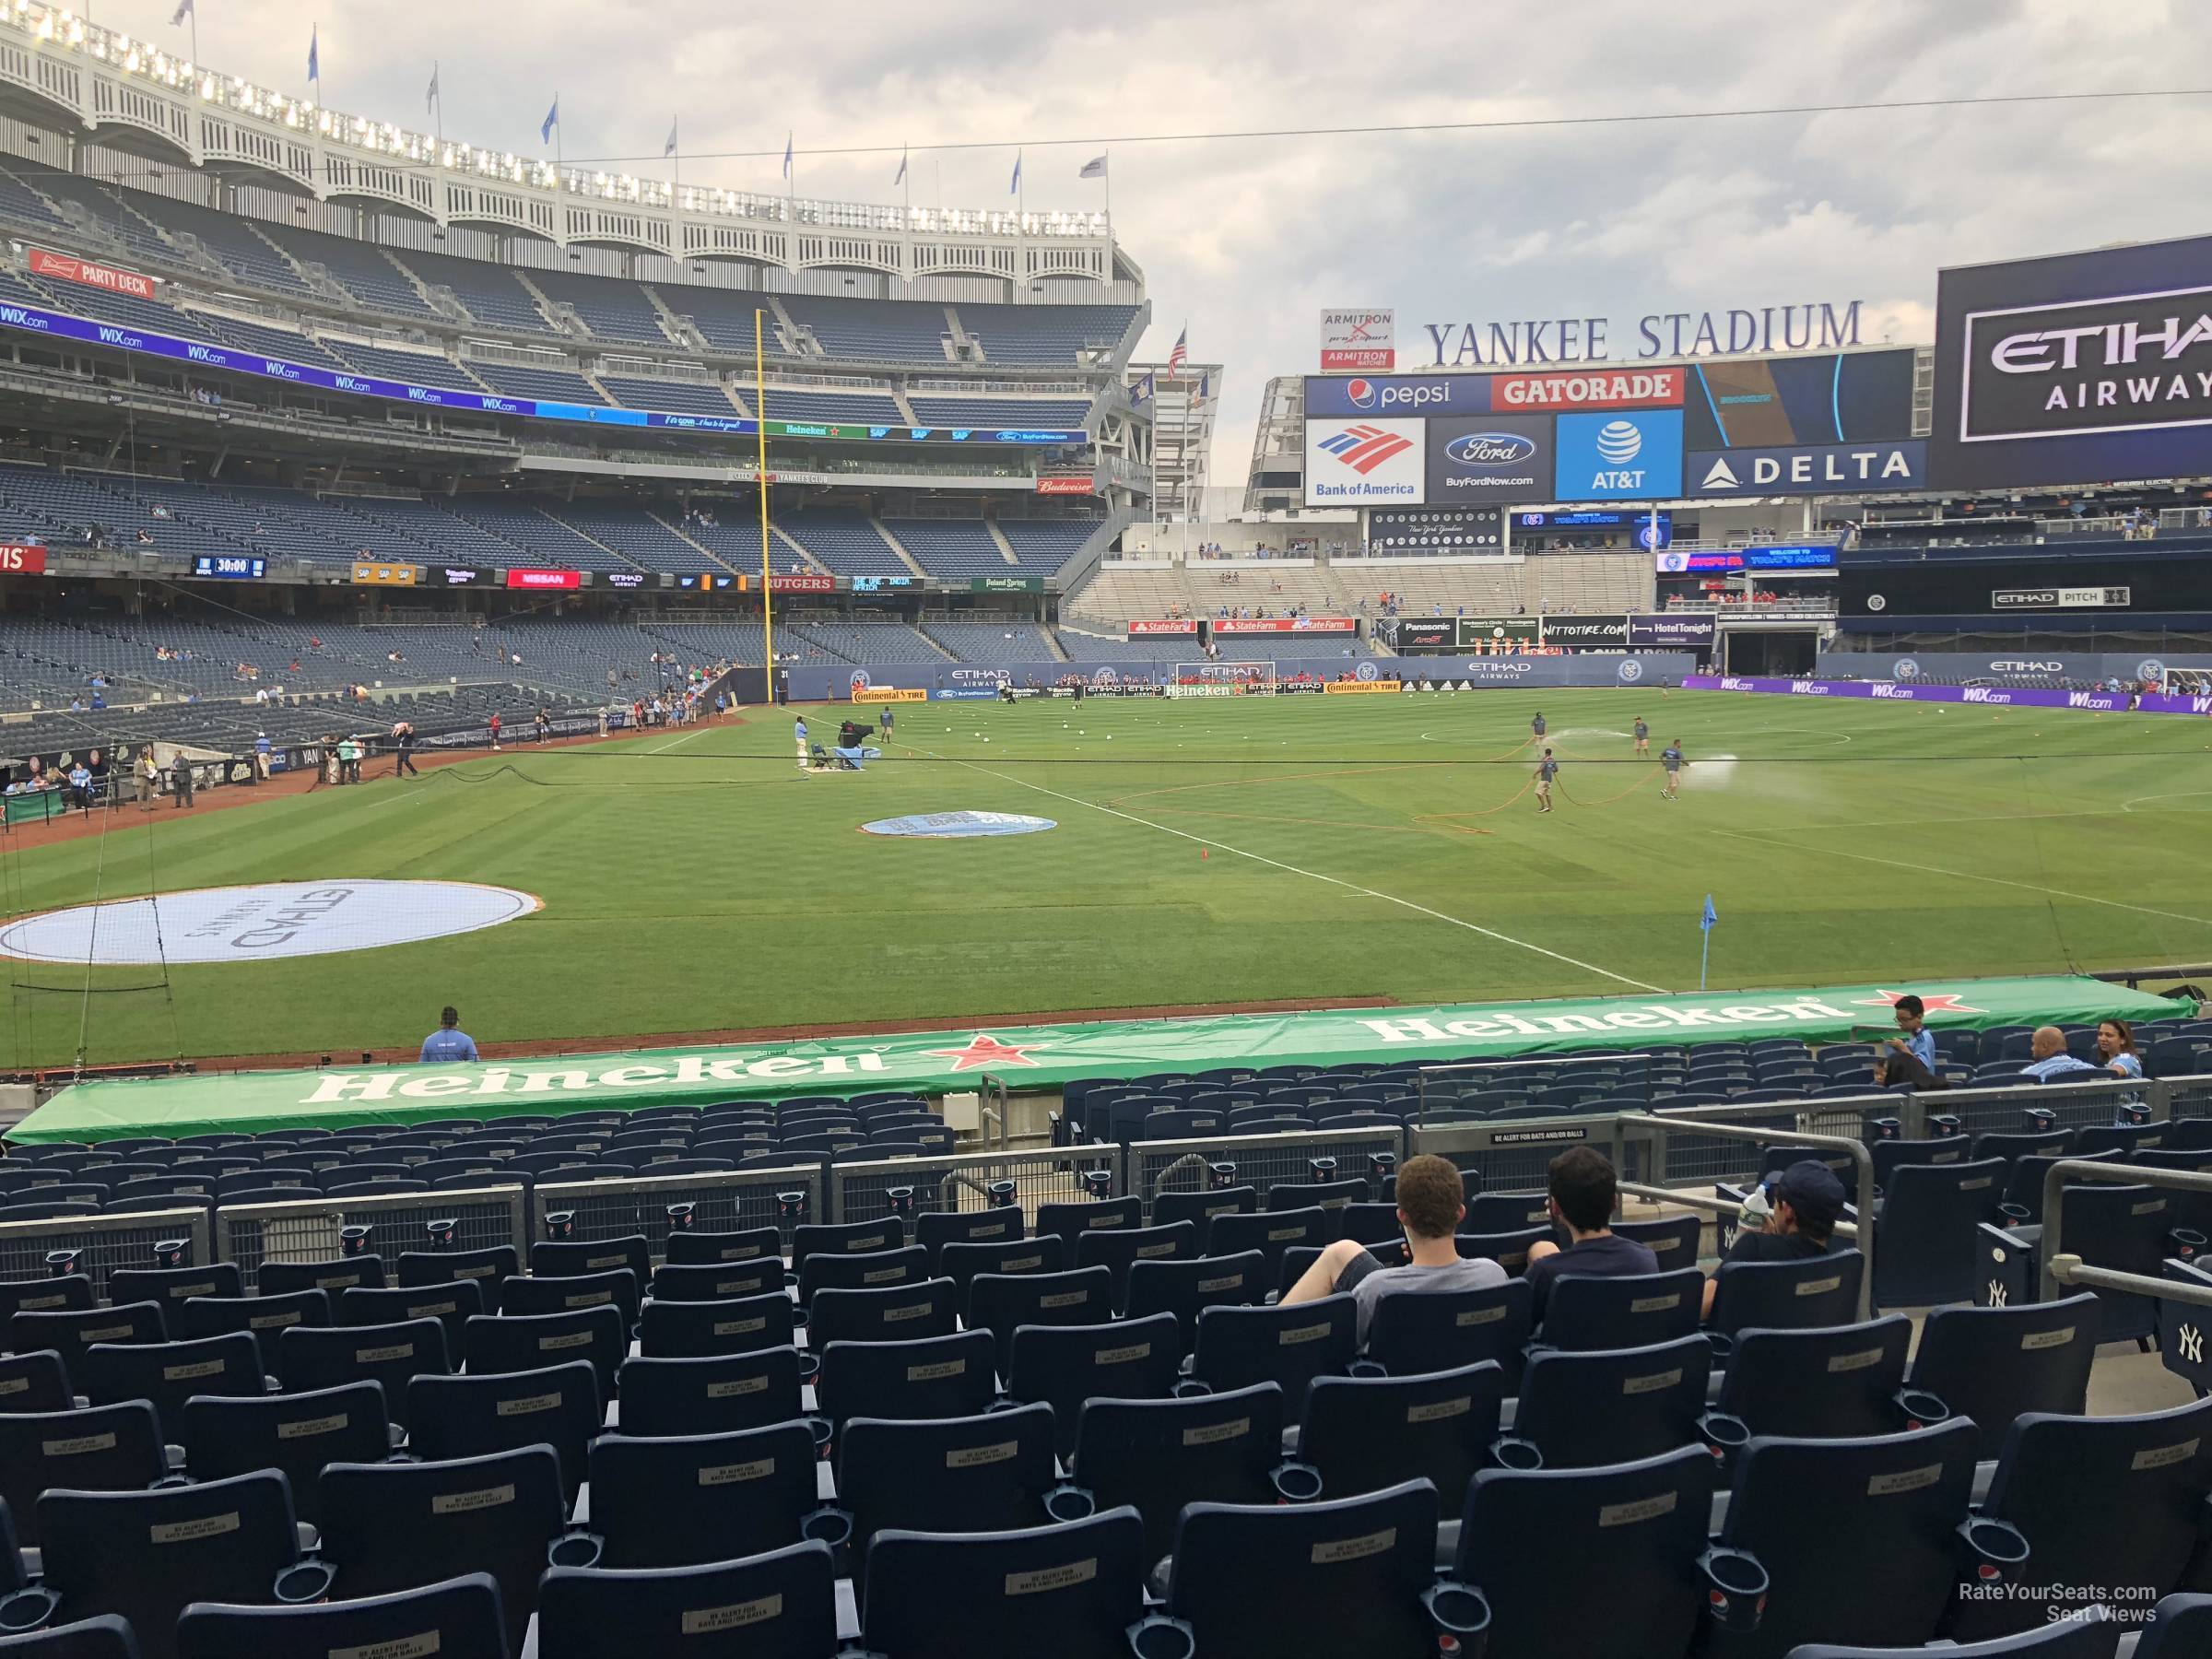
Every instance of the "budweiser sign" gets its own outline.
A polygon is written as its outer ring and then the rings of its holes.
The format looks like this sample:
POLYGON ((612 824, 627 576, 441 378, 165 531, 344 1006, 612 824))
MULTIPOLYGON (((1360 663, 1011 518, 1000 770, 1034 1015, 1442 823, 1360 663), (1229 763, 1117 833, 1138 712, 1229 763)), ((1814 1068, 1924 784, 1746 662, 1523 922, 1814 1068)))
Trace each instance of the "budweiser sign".
POLYGON ((1153 636, 1194 636, 1198 630, 1198 623, 1193 619, 1163 619, 1143 620, 1131 619, 1126 624, 1126 638, 1136 638, 1153 636))
POLYGON ((157 279, 138 273, 33 247, 29 253, 29 268, 32 275, 53 277, 133 297, 150 300, 156 297, 157 279))
POLYGON ((1043 495, 1088 496, 1094 493, 1095 486, 1091 475, 1076 477, 1040 477, 1036 482, 1036 493, 1043 495))

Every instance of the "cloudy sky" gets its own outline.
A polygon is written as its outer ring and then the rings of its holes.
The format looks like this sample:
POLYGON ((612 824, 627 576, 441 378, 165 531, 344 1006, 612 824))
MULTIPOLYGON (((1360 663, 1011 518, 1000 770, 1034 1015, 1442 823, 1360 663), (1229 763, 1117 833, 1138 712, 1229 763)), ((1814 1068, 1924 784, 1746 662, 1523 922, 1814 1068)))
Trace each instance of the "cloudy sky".
MULTIPOLYGON (((1426 360, 1422 322, 1608 315, 1618 356, 1643 313, 1863 299, 1865 341, 1927 339, 1936 266, 2203 230, 2212 97, 1437 133, 1139 143, 1142 135, 1600 116, 2211 85, 2212 7, 2182 0, 1843 0, 1824 8, 1723 0, 1685 7, 1592 0, 1524 6, 1409 0, 1187 0, 1170 7, 1053 8, 977 0, 790 7, 664 0, 650 6, 394 0, 198 0, 201 55, 209 66, 302 93, 310 23, 319 24, 325 103, 349 112, 428 126, 423 91, 438 59, 448 136, 529 154, 557 89, 567 157, 659 157, 672 117, 681 116, 687 181, 780 191, 783 136, 794 133, 803 193, 895 202, 896 147, 912 145, 913 200, 1003 206, 1018 143, 1030 208, 1098 208, 1104 194, 1075 174, 1112 136, 1112 210, 1121 240, 1146 272, 1156 321, 1143 349, 1160 356, 1187 319, 1193 358, 1228 364, 1216 479, 1241 481, 1260 390, 1268 375, 1312 370, 1324 305, 1394 305, 1402 356, 1426 360), (864 145, 892 147, 891 156, 809 156, 864 145)), ((99 22, 182 46, 171 0, 93 0, 99 22)))

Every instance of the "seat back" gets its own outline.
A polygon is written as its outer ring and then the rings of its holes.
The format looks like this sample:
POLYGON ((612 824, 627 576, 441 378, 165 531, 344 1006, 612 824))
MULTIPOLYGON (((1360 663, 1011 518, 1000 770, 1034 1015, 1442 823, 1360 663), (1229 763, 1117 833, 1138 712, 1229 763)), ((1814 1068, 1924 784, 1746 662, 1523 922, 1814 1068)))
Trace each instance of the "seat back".
POLYGON ((1356 1305, 1347 1293, 1300 1304, 1248 1307, 1216 1306, 1199 1314, 1192 1374, 1218 1392, 1241 1389, 1258 1382, 1275 1382, 1282 1390, 1285 1419, 1295 1424, 1301 1418, 1307 1387, 1317 1377, 1343 1374, 1357 1353, 1356 1305))
POLYGON ((1114 1199, 1046 1203, 1038 1205, 1032 1231, 1037 1238, 1051 1234, 1065 1239, 1072 1251, 1076 1240, 1084 1233, 1108 1229, 1141 1227, 1145 1221, 1142 1199, 1134 1194, 1114 1199))
POLYGON ((969 1315, 972 1280, 981 1274, 1015 1275, 1060 1272, 1065 1268, 1068 1247, 1065 1240, 1056 1234, 1040 1233, 1030 1238, 999 1242, 947 1242, 937 1249, 934 1272, 953 1281, 958 1310, 964 1320, 969 1315))
POLYGON ((915 1217, 914 1241, 929 1252, 932 1272, 936 1271, 939 1251, 947 1243, 1006 1243, 1025 1238, 1024 1216, 1018 1205, 996 1205, 980 1209, 924 1212, 915 1217))
POLYGON ((817 1388, 818 1409, 836 1426, 854 1417, 902 1419, 974 1416, 985 1410, 994 1394, 994 1349, 990 1333, 970 1329, 953 1335, 909 1342, 867 1343, 841 1342, 823 1351, 817 1388))
POLYGON ((20 1659, 143 1659, 129 1623, 112 1615, 102 1615, 18 1636, 0 1637, 0 1653, 20 1659))
MULTIPOLYGON (((53 1312, 91 1311, 96 1301, 91 1277, 81 1274, 0 1282, 0 1319, 11 1319, 18 1312, 53 1312)), ((13 1351, 27 1351, 18 1346, 13 1351)))
POLYGON ((473 1317, 465 1324, 463 1350, 466 1372, 473 1375, 535 1371, 580 1359, 590 1363, 597 1376, 601 1399, 612 1398, 616 1371, 629 1351, 629 1342, 618 1308, 600 1305, 561 1313, 473 1317))
POLYGON ((298 1519, 312 1524, 320 1523, 320 1476, 332 1463, 375 1461, 390 1453, 391 1446, 382 1385, 366 1381, 312 1392, 232 1398, 201 1395, 191 1399, 180 1412, 180 1437, 193 1478, 205 1481, 266 1469, 279 1470, 288 1477, 298 1519))
POLYGON ((790 1264, 794 1274, 802 1273, 807 1261, 816 1254, 839 1255, 878 1253, 904 1248, 907 1241, 905 1223, 900 1217, 888 1216, 874 1219, 837 1223, 803 1223, 794 1228, 790 1264))
POLYGON ((1552 1283, 1540 1328, 1540 1340, 1547 1347, 1573 1350, 1647 1347, 1693 1333, 1699 1324, 1704 1278, 1694 1266, 1667 1273, 1603 1277, 1562 1272, 1552 1283))
POLYGON ((398 1262, 397 1283, 403 1287, 423 1287, 466 1280, 479 1285, 483 1300, 482 1312, 499 1312, 504 1282, 520 1273, 519 1253, 512 1246, 495 1246, 471 1251, 402 1253, 398 1262))
MULTIPOLYGON (((2086 1265, 2156 1278, 2168 1253, 2167 1236, 2174 1225, 2178 1193, 2152 1186, 2117 1186, 2095 1182, 2078 1182, 2068 1185, 2064 1208, 2064 1244, 2068 1253, 2077 1254, 2086 1265)), ((2157 1303, 2153 1299, 2123 1290, 2096 1289, 2102 1307, 2100 1341, 2112 1342, 2148 1336, 2157 1330, 2157 1303)))
POLYGON ((26 1547, 41 1544, 38 1497, 50 1488, 100 1491, 144 1490, 168 1474, 162 1429, 152 1406, 140 1398, 113 1405, 46 1413, 0 1413, 0 1498, 13 1515, 18 1540, 26 1547))
POLYGON ((803 1414, 799 1360, 794 1347, 780 1347, 739 1354, 689 1358, 634 1357, 625 1359, 618 1372, 622 1433, 632 1436, 691 1435, 724 1433, 792 1420, 803 1414))
POLYGON ((976 1276, 971 1283, 965 1322, 969 1329, 987 1331, 994 1340, 996 1368, 1003 1373, 1009 1363, 1013 1332, 1020 1325, 1072 1325, 1102 1323, 1112 1314, 1112 1276, 1108 1267, 1095 1266, 1062 1272, 976 1276))
POLYGON ((893 1530, 878 1533, 869 1551, 867 1584, 862 1609, 862 1642, 866 1650, 907 1659, 1033 1659, 1042 1630, 1056 1659, 1122 1659, 1126 1652, 1124 1632, 1142 1614, 1142 1524, 1134 1512, 1123 1507, 1064 1525, 974 1535, 893 1530))
POLYGON ((6 1350, 18 1354, 49 1349, 59 1354, 73 1379, 82 1378, 85 1355, 89 1347, 100 1344, 146 1344, 165 1341, 167 1334, 162 1307, 151 1301, 108 1307, 19 1312, 10 1316, 6 1335, 6 1350))
POLYGON ((2008 1168, 2002 1159, 1984 1159, 1942 1165, 1907 1164, 1892 1170, 1884 1182, 1884 1200, 1877 1227, 1873 1301, 1877 1308, 1931 1305, 1971 1300, 1982 1272, 1975 1230, 2002 1195, 2008 1168))
POLYGON ((1333 1499, 1378 1490, 1411 1480, 1426 1480, 1434 1488, 1441 1519, 1458 1519, 1474 1472, 1487 1465, 1498 1432, 1505 1384, 1503 1369, 1492 1360, 1447 1371, 1387 1378, 1321 1378, 1312 1384, 1299 1440, 1299 1459, 1321 1470, 1323 1496, 1333 1499))
POLYGON ((780 1291, 716 1301, 647 1301, 641 1311, 639 1345, 641 1353, 653 1358, 688 1358, 745 1353, 762 1348, 792 1347, 794 1339, 795 1317, 792 1301, 780 1291))
POLYGON ((1193 1258, 1200 1253, 1197 1224, 1188 1220, 1142 1228, 1105 1230, 1078 1235, 1075 1241, 1075 1265, 1079 1268, 1103 1265, 1112 1276, 1112 1310, 1118 1314, 1125 1305, 1127 1276, 1132 1264, 1138 1261, 1168 1261, 1193 1258))
POLYGON ((1360 1496, 1288 1506, 1235 1506, 1201 1502, 1187 1508, 1178 1525, 1168 1594, 1168 1614, 1192 1627, 1200 1652, 1241 1659, 1274 1653, 1412 1653, 1429 1651, 1435 1635, 1418 1597, 1435 1578, 1436 1495, 1427 1480, 1415 1480, 1360 1496))
POLYGON ((846 1423, 839 1446, 836 1481, 840 1503, 854 1519, 850 1546, 856 1567, 865 1571, 871 1539, 886 1529, 921 1527, 938 1533, 989 1533, 1047 1524, 1044 1497, 1057 1481, 1053 1409, 1037 1403, 969 1418, 924 1421, 858 1418, 846 1423))
POLYGON ((1965 1519, 1974 1480, 1976 1433, 1972 1424, 1956 1418, 1926 1429, 1878 1437, 1812 1440, 1756 1436, 1740 1454, 1721 1542, 1755 1554, 1770 1579, 1758 1636, 1766 1651, 1783 1653, 1817 1635, 1863 1644, 1912 1648, 1935 1639, 1958 1591, 1960 1548, 1952 1530, 1965 1519), (1801 1524, 1807 1513, 1823 1518, 1818 1529, 1801 1524))
POLYGON ((1806 1330, 1750 1329, 1742 1333, 1721 1385, 1720 1409, 1740 1418, 1757 1434, 1822 1438, 1881 1436, 1907 1427, 1893 1397, 1902 1386, 1911 1335, 1910 1321, 1894 1313, 1865 1323, 1806 1330))
POLYGON ((1924 1319, 1911 1371, 1911 1386, 1936 1394, 1956 1417, 1971 1419, 1979 1430, 1978 1457, 1988 1461, 1999 1456, 2013 1420, 2026 1413, 2078 1415, 2086 1411, 2087 1389, 2099 1335, 2101 1307, 2094 1293, 2084 1291, 2056 1301, 1998 1307, 1952 1307, 1932 1310, 1924 1319))
POLYGON ((169 1324, 173 1335, 186 1338, 206 1337, 239 1331, 252 1335, 260 1349, 262 1369, 273 1375, 276 1370, 278 1343, 283 1331, 297 1326, 326 1326, 332 1322, 328 1294, 311 1288, 288 1293, 253 1296, 194 1296, 176 1305, 169 1324))
POLYGON ((615 1571, 556 1567, 546 1572, 539 1592, 538 1659, 634 1659, 641 1652, 668 1652, 715 1631, 740 1630, 746 1659, 827 1659, 838 1650, 836 1578, 831 1549, 821 1542, 805 1542, 764 1555, 695 1568, 660 1571, 615 1571))
POLYGON ((1225 1253, 1215 1250, 1207 1234, 1211 1222, 1219 1216, 1249 1214, 1258 1207, 1257 1189, 1250 1184, 1231 1187, 1155 1193, 1152 1205, 1151 1221, 1156 1227, 1187 1220, 1198 1227, 1202 1249, 1206 1253, 1225 1253))
POLYGON ((582 1277, 619 1269, 629 1270, 640 1286, 649 1281, 652 1272, 650 1243, 641 1233, 623 1237, 588 1241, 542 1241, 530 1245, 529 1274, 540 1277, 582 1277))
POLYGON ((443 1325, 434 1318, 370 1326, 294 1327, 285 1332, 279 1342, 277 1375, 288 1392, 310 1392, 372 1381, 382 1386, 383 1409, 389 1420, 404 1428, 407 1423, 407 1383, 417 1375, 446 1375, 452 1371, 443 1325))
POLYGON ((801 1539, 801 1520, 818 1505, 816 1475, 818 1453, 805 1423, 790 1421, 759 1429, 697 1437, 600 1435, 589 1451, 592 1529, 606 1540, 599 1565, 618 1569, 699 1565, 782 1548, 801 1539))
POLYGON ((950 1335, 957 1327, 957 1296, 950 1279, 930 1277, 915 1283, 875 1288, 827 1288, 818 1291, 810 1303, 807 1325, 809 1346, 818 1348, 836 1341, 896 1341, 950 1335))
POLYGON ((381 1326, 429 1319, 437 1321, 444 1331, 445 1351, 450 1358, 461 1355, 465 1324, 469 1318, 488 1312, 483 1284, 474 1280, 456 1280, 444 1283, 384 1288, 355 1288, 338 1292, 335 1322, 341 1326, 381 1326))
POLYGON ((175 1633, 178 1617, 191 1601, 266 1602, 277 1574, 299 1559, 294 1513, 285 1477, 270 1471, 183 1487, 140 1492, 48 1491, 38 1500, 44 1584, 59 1595, 63 1618, 112 1614, 130 1622, 145 1659, 171 1659, 179 1653, 175 1633))
POLYGON ((232 1262, 218 1262, 197 1266, 165 1268, 119 1268, 108 1275, 108 1300, 119 1305, 141 1301, 158 1301, 172 1313, 176 1306, 189 1297, 241 1297, 243 1288, 239 1267, 232 1262))
POLYGON ((650 1280, 650 1300, 674 1301, 700 1301, 722 1300, 782 1292, 786 1285, 786 1271, 780 1256, 763 1255, 726 1263, 665 1264, 654 1270, 650 1280))
POLYGON ((1156 1313, 1171 1313, 1177 1321, 1179 1347, 1187 1356, 1194 1344, 1197 1315, 1206 1307, 1262 1302, 1272 1285, 1264 1255, 1256 1250, 1230 1255, 1211 1255, 1182 1260, 1140 1260, 1131 1264, 1124 1312, 1134 1322, 1156 1313))
POLYGON ((816 1292, 825 1288, 880 1288, 918 1284, 929 1277, 928 1252, 919 1245, 874 1252, 836 1253, 818 1249, 797 1269, 797 1297, 800 1307, 808 1307, 816 1292))
POLYGON ((1670 1342, 1629 1349, 1589 1351, 1533 1349, 1524 1374, 1512 1433, 1538 1447, 1546 1469, 1633 1462, 1699 1442, 1698 1420, 1705 1408, 1707 1382, 1711 1372, 1711 1346, 1700 1334, 1670 1342))
POLYGON ((1832 1249, 1824 1255, 1787 1261, 1723 1263, 1717 1271, 1710 1329, 1730 1336, 1746 1327, 1802 1328, 1849 1324, 1856 1318, 1865 1261, 1856 1249, 1832 1249))
POLYGON ((1659 1271, 1667 1272, 1696 1266, 1700 1256, 1703 1218, 1696 1213, 1648 1220, 1614 1220, 1610 1229, 1616 1235, 1641 1242, 1653 1251, 1659 1271))
POLYGON ((697 1265, 747 1262, 774 1258, 781 1262, 782 1237, 774 1227, 728 1231, 672 1230, 667 1237, 665 1261, 672 1265, 697 1265))
POLYGON ((0 1357, 0 1411, 14 1413, 41 1413, 69 1410, 75 1403, 72 1386, 60 1355, 49 1349, 0 1357))
POLYGON ((564 1277, 513 1277, 501 1286, 500 1313, 518 1316, 569 1312, 598 1306, 612 1306, 619 1310, 626 1330, 638 1324, 642 1280, 629 1267, 585 1275, 564 1277))
POLYGON ((1005 1390, 1011 1400, 1050 1405, 1059 1424, 1055 1444, 1061 1456, 1073 1456, 1077 1421, 1088 1398, 1147 1399, 1168 1397, 1178 1380, 1182 1352, 1179 1325, 1172 1314, 1164 1312, 1144 1318, 1078 1326, 1018 1326, 1011 1344, 1005 1390))
POLYGON ((2171 1594, 2158 1602, 2149 1623, 2145 1628, 2135 1651, 2134 1659, 2182 1659, 2184 1654, 2212 1651, 2212 1594, 2171 1594))
POLYGON ((412 1464, 333 1465, 323 1475, 323 1557, 336 1567, 347 1597, 382 1595, 440 1583, 459 1562, 489 1575, 498 1585, 510 1651, 520 1653, 550 1544, 564 1529, 566 1508, 559 1454, 547 1445, 535 1444, 498 1453, 412 1464))
MULTIPOLYGON (((1578 1659, 1645 1659, 1686 1651, 1706 1599, 1695 1565, 1706 1547, 1715 1461, 1702 1447, 1689 1446, 1640 1461, 1594 1468, 1477 1472, 1460 1532, 1454 1575, 1483 1592, 1490 1606, 1489 1650, 1500 1655, 1577 1654, 1578 1659), (1591 1562, 1604 1562, 1604 1593, 1590 1594, 1591 1562)), ((1578 1365, 1591 1357, 1563 1354, 1558 1360, 1578 1365)))
POLYGON ((178 1642, 184 1659, 228 1659, 240 1653, 294 1659, 332 1654, 423 1653, 502 1655, 507 1641, 498 1585, 488 1573, 476 1572, 389 1595, 294 1606, 255 1606, 209 1601, 192 1603, 179 1619, 178 1642))
POLYGON ((1449 1291, 1386 1293, 1377 1300, 1371 1320, 1365 1356, 1394 1376, 1406 1376, 1496 1360, 1504 1369, 1508 1384, 1517 1386, 1529 1332, 1531 1292, 1525 1280, 1512 1279, 1500 1286, 1449 1291))
POLYGON ((1971 1137, 1963 1134, 1917 1139, 1875 1139, 1869 1147, 1875 1182, 1887 1193, 1895 1171, 1907 1165, 1941 1167, 1964 1163, 1971 1157, 1971 1137))
POLYGON ((582 1360, 537 1370, 483 1376, 418 1376, 408 1383, 412 1449, 427 1460, 447 1460, 474 1457, 535 1444, 551 1445, 559 1457, 565 1488, 571 1496, 583 1479, 587 1446, 600 1428, 603 1415, 594 1367, 582 1360))
POLYGON ((264 1262, 256 1272, 256 1289, 262 1295, 284 1295, 303 1290, 319 1290, 333 1299, 348 1288, 382 1288, 386 1283, 383 1261, 374 1253, 307 1262, 264 1262))
POLYGON ((1143 1518, 1144 1559, 1152 1562, 1167 1555, 1173 1546, 1175 1522, 1187 1503, 1204 1500, 1256 1505, 1276 1501, 1270 1473, 1281 1460, 1282 1394, 1277 1384, 1266 1383, 1207 1395, 1151 1401, 1095 1399, 1085 1404, 1070 1477, 1093 1494, 1100 1508, 1132 1505, 1143 1518))
POLYGON ((138 1398, 152 1404, 167 1431, 174 1432, 186 1400, 196 1394, 260 1397, 265 1390, 259 1348, 251 1336, 237 1333, 197 1340, 135 1345, 95 1344, 74 1373, 93 1404, 113 1404, 138 1398))

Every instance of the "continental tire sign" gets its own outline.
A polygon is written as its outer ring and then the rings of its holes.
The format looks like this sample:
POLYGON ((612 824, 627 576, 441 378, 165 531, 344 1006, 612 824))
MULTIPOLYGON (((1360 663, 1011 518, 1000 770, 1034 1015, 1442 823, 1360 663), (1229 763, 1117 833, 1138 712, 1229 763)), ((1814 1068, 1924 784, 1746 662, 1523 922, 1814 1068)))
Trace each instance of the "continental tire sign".
POLYGON ((928 700, 929 694, 926 688, 861 686, 856 685, 851 688, 850 700, 854 703, 921 702, 928 700))
POLYGON ((1375 679, 1371 680, 1334 681, 1324 682, 1323 690, 1329 695, 1373 694, 1380 693, 1397 694, 1400 689, 1400 682, 1395 679, 1375 679))

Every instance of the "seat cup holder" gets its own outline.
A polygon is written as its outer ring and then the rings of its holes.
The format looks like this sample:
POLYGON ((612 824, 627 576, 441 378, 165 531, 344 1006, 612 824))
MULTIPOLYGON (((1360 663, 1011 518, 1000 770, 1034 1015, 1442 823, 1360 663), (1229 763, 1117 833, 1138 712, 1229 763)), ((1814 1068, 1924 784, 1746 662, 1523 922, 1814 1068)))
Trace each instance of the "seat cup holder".
POLYGON ((310 1561, 298 1564, 280 1572, 274 1584, 274 1595, 280 1604, 297 1606, 319 1603, 327 1597, 335 1577, 335 1570, 326 1563, 310 1561))
POLYGON ((1092 1494, 1084 1488, 1064 1483, 1049 1490, 1044 1497, 1043 1505, 1049 1518, 1058 1524, 1087 1519, 1095 1512, 1096 1501, 1092 1494))
POLYGON ((59 1598, 54 1593, 34 1586, 0 1598, 0 1634, 33 1630, 46 1624, 59 1605, 59 1598))
POLYGON ((1187 1624, 1153 1614, 1131 1627, 1127 1632, 1128 1643, 1135 1659, 1194 1659, 1197 1646, 1194 1634, 1187 1624))
POLYGON ((2030 1557, 2030 1546, 2023 1534, 2007 1523, 1977 1516, 1963 1523, 1955 1530, 1966 1556, 1967 1567, 1972 1582, 1985 1585, 2007 1583, 2030 1557))
POLYGON ((1947 1420, 1951 1415, 1949 1408, 1940 1398, 1924 1390, 1906 1388, 1899 1392, 1893 1398, 1912 1428, 1918 1429, 1947 1420))
POLYGON ((1543 1468, 1544 1461, 1540 1450, 1534 1442, 1516 1436, 1505 1435, 1494 1441, 1491 1447, 1491 1454, 1500 1468, 1516 1472, 1533 1472, 1543 1468))
POLYGON ((1707 1585, 1706 1609, 1708 1616, 1726 1630, 1744 1632, 1757 1630, 1761 1619, 1770 1583, 1768 1572, 1750 1553, 1724 1547, 1714 1547, 1700 1558, 1699 1567, 1707 1585))
POLYGON ((826 1507, 813 1512, 804 1518, 801 1524, 802 1535, 807 1539, 823 1542, 833 1549, 841 1547, 850 1540, 853 1530, 853 1518, 849 1512, 831 1507, 826 1507))
POLYGON ((1280 1503, 1306 1503, 1318 1500, 1323 1490, 1323 1480, 1320 1471, 1312 1465, 1287 1460, 1270 1471, 1270 1478, 1280 1503))

